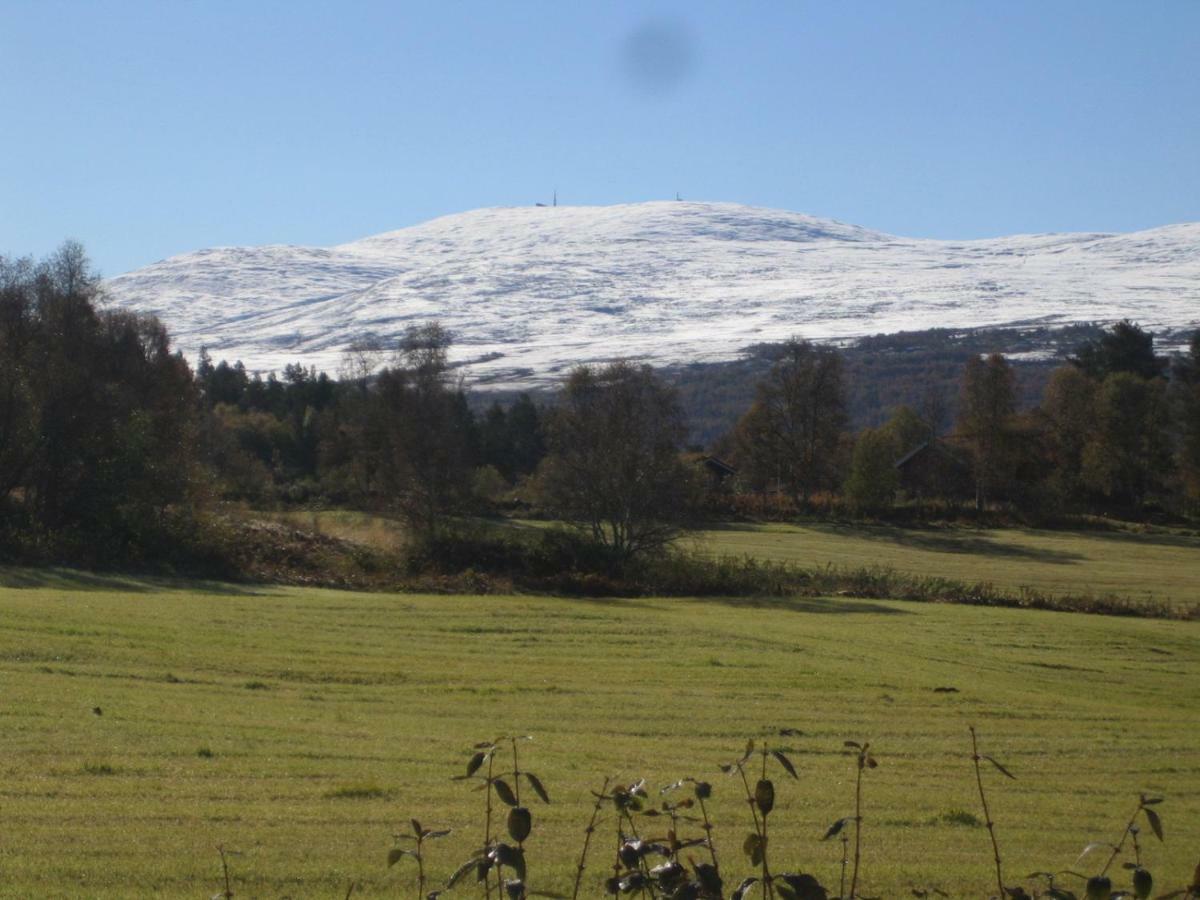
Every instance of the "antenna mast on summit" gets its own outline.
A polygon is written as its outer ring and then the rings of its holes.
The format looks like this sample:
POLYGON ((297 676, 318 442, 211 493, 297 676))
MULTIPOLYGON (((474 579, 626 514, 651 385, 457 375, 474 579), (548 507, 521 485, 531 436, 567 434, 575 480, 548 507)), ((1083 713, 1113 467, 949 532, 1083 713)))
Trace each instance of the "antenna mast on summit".
POLYGON ((557 205, 557 191, 555 187, 553 194, 553 206, 556 207, 557 205))

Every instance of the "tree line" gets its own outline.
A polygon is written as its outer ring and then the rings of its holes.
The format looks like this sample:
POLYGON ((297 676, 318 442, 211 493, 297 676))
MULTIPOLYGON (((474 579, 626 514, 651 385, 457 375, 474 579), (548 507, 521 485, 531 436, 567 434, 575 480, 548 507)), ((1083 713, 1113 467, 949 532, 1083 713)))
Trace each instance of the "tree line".
POLYGON ((101 559, 136 548, 136 554, 166 554, 197 486, 192 463, 198 421, 196 383, 183 357, 171 351, 167 332, 154 317, 100 307, 100 285, 79 245, 70 242, 45 261, 0 259, 0 537, 5 547, 48 548, 72 558, 101 559))
POLYGON ((943 424, 945 410, 936 396, 895 409, 886 424, 847 435, 843 368, 838 351, 797 341, 789 343, 767 378, 760 383, 754 403, 722 445, 744 470, 745 484, 753 490, 788 496, 799 509, 822 491, 855 512, 883 513, 904 500, 931 500, 981 511, 992 507, 1041 518, 1088 512, 1137 518, 1157 514, 1194 515, 1200 505, 1200 331, 1193 335, 1188 352, 1171 361, 1155 353, 1152 335, 1126 320, 1082 343, 1068 363, 1054 370, 1038 404, 1020 410, 1014 368, 1001 354, 971 356, 962 370, 958 416, 948 430, 943 424), (937 459, 934 484, 910 476, 904 457, 915 451, 937 459))
POLYGON ((1127 321, 1082 344, 1070 362, 1056 370, 1035 407, 1020 409, 1013 369, 1003 355, 971 356, 962 373, 958 418, 951 424, 935 392, 895 411, 884 425, 849 432, 846 371, 840 351, 794 339, 781 347, 737 425, 708 448, 725 462, 715 470, 702 452, 683 454, 686 424, 677 390, 650 366, 624 362, 575 369, 552 400, 538 405, 525 395, 503 406, 471 391, 448 361, 451 336, 435 322, 412 327, 393 348, 366 341, 350 348, 338 378, 297 364, 265 377, 203 352, 193 372, 154 317, 105 308, 101 286, 79 245, 68 244, 45 261, 0 260, 0 535, 10 552, 99 560, 159 558, 181 551, 205 510, 224 501, 259 506, 322 504, 393 512, 417 535, 430 538, 454 518, 510 507, 562 518, 618 559, 663 545, 696 516, 758 509, 789 513, 822 510, 877 515, 924 504, 946 510, 1001 510, 1041 518, 1077 513, 1194 515, 1200 507, 1200 331, 1186 353, 1171 362, 1155 353, 1151 335, 1127 321))

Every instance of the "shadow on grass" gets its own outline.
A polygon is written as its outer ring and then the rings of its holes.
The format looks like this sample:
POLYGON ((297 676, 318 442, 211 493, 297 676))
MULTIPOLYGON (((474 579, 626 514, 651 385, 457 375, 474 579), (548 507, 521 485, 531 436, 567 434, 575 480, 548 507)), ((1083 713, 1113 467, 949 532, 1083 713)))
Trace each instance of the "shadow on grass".
POLYGON ((1164 533, 1142 533, 1096 530, 1092 531, 1071 532, 1079 536, 1100 541, 1111 541, 1115 543, 1148 546, 1156 546, 1175 547, 1200 551, 1200 537, 1192 535, 1187 535, 1164 533))
MULTIPOLYGON (((903 528, 892 526, 847 525, 832 523, 804 523, 801 528, 826 535, 887 543, 900 547, 931 552, 973 555, 1067 565, 1086 562, 1088 557, 1075 552, 1025 545, 1002 543, 979 531, 963 529, 903 528)), ((714 530, 756 530, 751 527, 735 528, 714 530)))
POLYGON ((249 586, 199 579, 102 573, 60 567, 42 568, 14 567, 0 567, 0 588, 15 589, 50 589, 80 591, 142 593, 169 591, 186 591, 219 595, 252 596, 261 594, 262 590, 249 586))
POLYGON ((1087 557, 1078 553, 1041 547, 1003 543, 979 534, 940 534, 936 532, 919 530, 888 529, 882 533, 876 534, 864 533, 865 538, 887 541, 903 547, 933 552, 976 555, 998 558, 1019 559, 1061 565, 1068 565, 1087 561, 1087 557))
MULTIPOLYGON (((800 533, 805 530, 841 537, 894 542, 900 545, 940 552, 973 553, 1067 563, 1087 561, 1087 557, 1070 552, 1004 544, 986 536, 987 531, 1007 531, 1035 538, 1045 537, 1072 538, 1137 545, 1173 547, 1200 550, 1200 535, 1163 532, 1145 533, 1095 527, 1084 527, 1057 529, 1002 528, 977 530, 966 526, 930 527, 909 527, 813 521, 788 523, 800 533)), ((705 523, 701 531, 773 534, 787 534, 788 530, 771 530, 770 523, 736 522, 705 523)))
MULTIPOLYGON (((900 545, 937 552, 968 553, 1062 564, 1087 562, 1090 557, 1075 552, 1023 545, 1001 543, 981 532, 970 529, 901 528, 892 526, 851 526, 821 523, 814 523, 803 527, 831 535, 855 536, 870 540, 890 541, 900 545)), ((1164 533, 1141 533, 1094 529, 1036 530, 1022 528, 1002 529, 1035 540, 1043 538, 1076 538, 1084 540, 1138 546, 1158 546, 1200 550, 1200 538, 1192 535, 1164 533)))
POLYGON ((844 597, 812 597, 732 596, 702 596, 686 598, 691 602, 715 604, 740 609, 758 609, 782 612, 830 614, 864 614, 909 615, 912 611, 890 605, 883 605, 875 601, 844 597))
POLYGON ((769 525, 791 525, 795 527, 807 527, 808 523, 784 523, 766 522, 762 523, 731 521, 707 521, 699 528, 699 532, 725 532, 770 533, 769 525))
POLYGON ((679 596, 665 595, 619 596, 607 595, 595 596, 554 592, 543 595, 578 604, 600 607, 619 608, 628 610, 657 608, 664 604, 679 602, 717 605, 743 609, 757 609, 781 612, 839 614, 912 614, 910 610, 882 604, 871 600, 846 597, 825 597, 754 595, 695 595, 679 596))

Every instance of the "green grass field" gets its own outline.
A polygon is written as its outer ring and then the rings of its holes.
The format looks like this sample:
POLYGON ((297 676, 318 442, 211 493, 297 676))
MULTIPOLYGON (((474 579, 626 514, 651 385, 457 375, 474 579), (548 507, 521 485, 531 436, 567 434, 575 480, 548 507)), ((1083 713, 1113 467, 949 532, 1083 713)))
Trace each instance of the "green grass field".
MULTIPOLYGON (((747 737, 791 726, 804 735, 780 739, 800 769, 797 783, 779 777, 772 850, 776 865, 812 871, 835 887, 840 845, 818 840, 831 821, 852 813, 852 762, 841 741, 871 739, 881 763, 866 783, 864 892, 891 899, 932 884, 959 898, 988 897, 991 856, 971 773, 967 724, 979 727, 985 750, 1011 767, 1018 781, 987 773, 999 836, 1011 875, 1070 866, 1088 841, 1116 839, 1141 790, 1164 794, 1165 846, 1143 834, 1147 861, 1164 888, 1189 877, 1200 852, 1200 628, 1197 624, 970 607, 838 600, 749 602, 414 596, 170 583, 11 570, 0 577, 0 895, 8 897, 210 896, 220 890, 217 843, 241 852, 231 859, 237 897, 339 897, 358 879, 366 896, 411 896, 411 868, 384 872, 392 834, 413 816, 456 833, 430 850, 431 869, 442 878, 478 839, 482 796, 449 777, 461 771, 471 743, 504 732, 533 734, 522 763, 543 777, 554 803, 534 807, 535 829, 528 846, 531 887, 568 892, 592 790, 605 774, 661 784, 687 774, 713 779, 718 841, 728 882, 747 871, 738 849, 747 826, 745 805, 715 765, 738 754, 747 737)), ((611 846, 611 818, 604 819, 584 896, 598 897, 611 846)))
POLYGON ((709 553, 780 560, 810 566, 836 565, 841 567, 886 566, 909 574, 932 575, 967 582, 986 582, 1014 591, 1025 585, 1050 593, 1114 594, 1139 599, 1148 597, 1183 604, 1200 604, 1200 537, 1170 533, 1080 532, 1021 529, 924 528, 825 524, 799 525, 772 524, 768 525, 734 525, 698 534, 691 543, 709 553))

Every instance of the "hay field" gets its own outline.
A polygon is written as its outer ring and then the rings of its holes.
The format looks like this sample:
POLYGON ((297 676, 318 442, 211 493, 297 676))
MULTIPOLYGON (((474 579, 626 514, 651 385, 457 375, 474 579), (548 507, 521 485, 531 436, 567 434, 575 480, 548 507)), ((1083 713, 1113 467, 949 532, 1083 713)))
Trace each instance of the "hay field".
MULTIPOLYGON (((521 764, 542 776, 554 803, 534 806, 535 827, 528 845, 531 887, 568 892, 592 790, 605 775, 662 784, 686 774, 714 780, 717 836, 728 881, 744 873, 745 804, 716 764, 738 754, 746 738, 796 728, 801 735, 774 738, 797 762, 799 781, 779 779, 772 831, 776 866, 805 869, 836 885, 840 846, 818 840, 830 822, 852 812, 852 764, 841 741, 870 739, 881 762, 866 784, 864 891, 891 898, 931 884, 957 897, 985 897, 992 863, 968 759, 968 723, 978 726, 986 749, 1016 772, 1015 783, 993 773, 988 782, 1007 867, 1014 875, 1069 866, 1088 841, 1116 840, 1140 790, 1163 793, 1167 844, 1145 839, 1147 861, 1164 886, 1190 876, 1200 840, 1200 625, 1017 610, 861 601, 574 600, 558 598, 388 595, 170 582, 9 569, 0 582, 0 897, 210 896, 221 888, 215 845, 229 847, 238 897, 336 897, 358 880, 364 896, 411 896, 410 870, 384 871, 392 834, 413 816, 456 833, 430 850, 431 871, 443 878, 478 839, 482 796, 449 777, 461 771, 471 743, 503 733, 533 734, 521 764)), ((584 894, 595 897, 609 857, 611 820, 605 819, 584 894)))

